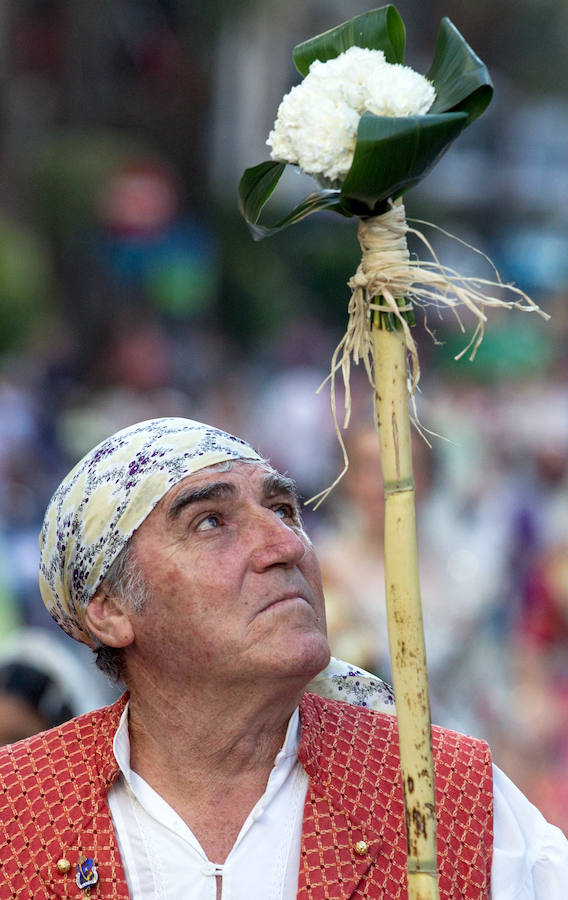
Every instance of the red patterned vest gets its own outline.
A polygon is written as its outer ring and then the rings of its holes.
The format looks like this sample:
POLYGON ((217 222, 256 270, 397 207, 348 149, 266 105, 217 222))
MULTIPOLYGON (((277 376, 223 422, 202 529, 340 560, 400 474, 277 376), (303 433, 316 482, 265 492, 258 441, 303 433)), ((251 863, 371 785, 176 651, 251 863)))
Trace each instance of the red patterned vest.
MULTIPOLYGON (((309 728, 304 727, 299 757, 311 780, 305 804, 298 892, 299 900, 406 900, 406 848, 403 799, 399 763, 397 725, 395 717, 306 694, 302 704, 303 723, 309 722, 309 728), (368 852, 362 857, 355 854, 354 847, 360 840, 368 844, 368 852)), ((493 797, 491 760, 486 743, 434 726, 433 735, 436 779, 439 886, 442 900, 489 900, 493 840, 493 797)))
MULTIPOLYGON (((85 897, 75 882, 75 865, 81 855, 95 859, 100 881, 91 891, 91 900, 128 900, 129 894, 105 795, 119 774, 111 745, 125 703, 125 697, 113 705, 73 720, 59 727, 0 750, 0 900, 46 900, 85 897), (64 858, 71 862, 70 872, 60 872, 56 863, 64 858)), ((304 812, 298 900, 406 898, 403 811, 396 745, 396 722, 392 717, 307 694, 301 703, 302 741, 299 757, 311 779, 304 812), (370 848, 364 857, 355 855, 354 845, 364 839, 370 848)), ((435 728, 437 789, 439 805, 439 856, 442 900, 488 898, 492 842, 492 788, 489 752, 483 743, 435 728)))

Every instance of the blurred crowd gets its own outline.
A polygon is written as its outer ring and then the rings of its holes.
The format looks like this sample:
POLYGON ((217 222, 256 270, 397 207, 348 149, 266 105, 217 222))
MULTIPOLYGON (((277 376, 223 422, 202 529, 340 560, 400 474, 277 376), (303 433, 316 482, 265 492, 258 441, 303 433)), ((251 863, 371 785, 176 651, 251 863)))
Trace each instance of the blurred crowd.
MULTIPOLYGON (((211 8, 225 23, 220 45, 241 67, 216 65, 211 21, 192 21, 188 4, 171 2, 112 3, 113 16, 90 16, 91 4, 25 1, 0 30, 13 38, 4 66, 2 173, 0 177, 0 742, 13 740, 110 700, 116 693, 96 671, 89 652, 60 635, 41 605, 37 584, 38 534, 45 508, 60 479, 85 451, 120 427, 155 416, 180 415, 208 422, 248 438, 279 468, 295 476, 306 499, 332 483, 342 466, 329 409, 328 386, 317 393, 345 324, 348 280, 358 262, 353 223, 306 222, 267 244, 253 245, 235 210, 235 179, 221 204, 218 195, 237 152, 219 127, 210 141, 222 172, 207 168, 208 102, 225 125, 223 77, 246 87, 254 46, 264 46, 265 31, 245 20, 228 29, 229 5, 217 1, 211 8), (199 69, 196 41, 212 49, 199 69)), ((527 104, 517 118, 510 103, 508 141, 497 141, 503 123, 497 118, 469 144, 452 150, 410 212, 428 216, 494 256, 506 277, 518 280, 553 317, 549 324, 516 313, 493 317, 475 362, 452 360, 465 341, 456 329, 430 318, 427 326, 445 346, 437 349, 424 329, 418 334, 423 376, 416 402, 421 429, 414 441, 421 577, 434 721, 490 739, 496 760, 551 820, 568 831, 568 407, 566 222, 559 211, 568 165, 553 148, 559 128, 568 127, 567 102, 552 108, 534 99, 541 116, 536 130, 527 104), (490 213, 480 203, 481 194, 494 204, 490 213), (546 195, 549 180, 559 196, 546 195)), ((305 522, 321 557, 333 653, 386 678, 390 676, 381 548, 383 498, 369 384, 357 369, 352 375, 352 420, 345 435, 351 466, 322 507, 305 507, 305 522)), ((443 261, 470 275, 471 254, 439 238, 443 261)), ((274 93, 281 97, 289 50, 271 71, 274 93)), ((323 11, 304 2, 305 29, 316 31, 323 11)), ((482 41, 481 4, 463 14, 482 41)), ((284 12, 252 1, 242 9, 264 8, 265 19, 284 12)), ((356 12, 341 2, 333 23, 356 12)), ((249 120, 233 106, 230 111, 244 130, 249 120)), ((301 27, 287 12, 283 31, 301 27)), ((406 5, 424 19, 425 4, 406 5)), ((247 166, 261 161, 242 148, 247 166)), ((261 109, 248 95, 250 117, 261 109)), ((258 94, 265 80, 253 77, 258 94)))
MULTIPOLYGON (((565 372, 504 386, 426 378, 419 402, 419 417, 431 446, 416 432, 414 439, 414 462, 417 493, 421 579, 434 721, 490 739, 496 758, 553 820, 568 829, 565 798, 568 731, 568 416, 565 372)), ((62 641, 41 605, 37 587, 37 536, 46 502, 59 479, 80 455, 112 431, 137 420, 168 414, 196 417, 249 437, 278 467, 296 476, 305 499, 332 482, 341 467, 325 389, 318 395, 315 390, 327 374, 322 359, 283 366, 276 361, 289 350, 289 334, 283 347, 272 344, 272 363, 264 352, 241 361, 229 339, 196 330, 189 343, 156 320, 139 318, 101 349, 89 386, 66 377, 66 388, 53 403, 55 371, 66 368, 66 358, 19 356, 17 367, 4 366, 0 382, 0 493, 0 616, 3 634, 15 636, 21 628, 45 629, 56 644, 62 641), (195 379, 174 377, 194 346, 206 357, 195 379)), ((373 425, 370 388, 357 370, 353 377, 353 421, 345 433, 351 468, 320 509, 305 508, 306 524, 320 553, 333 653, 386 678, 390 676, 382 559, 382 493, 377 436, 373 425)), ((308 343, 311 323, 297 323, 297 343, 308 343)), ((98 678, 87 653, 80 658, 95 682, 98 678)), ((108 697, 109 686, 99 684, 95 692, 108 697)), ((5 677, 0 683, 7 692, 10 682, 5 677)))

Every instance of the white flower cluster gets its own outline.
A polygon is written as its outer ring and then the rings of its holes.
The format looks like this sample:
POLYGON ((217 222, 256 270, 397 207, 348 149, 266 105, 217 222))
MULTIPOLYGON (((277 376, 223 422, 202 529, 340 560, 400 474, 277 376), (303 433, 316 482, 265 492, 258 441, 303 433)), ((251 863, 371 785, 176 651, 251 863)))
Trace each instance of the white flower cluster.
POLYGON ((337 57, 326 62, 314 61, 306 77, 284 97, 279 107, 275 124, 266 143, 272 147, 271 157, 276 160, 297 164, 305 173, 334 182, 341 182, 351 167, 360 117, 367 110, 379 116, 404 116, 425 114, 435 99, 435 88, 426 78, 408 67, 387 63, 383 52, 353 46, 337 57))

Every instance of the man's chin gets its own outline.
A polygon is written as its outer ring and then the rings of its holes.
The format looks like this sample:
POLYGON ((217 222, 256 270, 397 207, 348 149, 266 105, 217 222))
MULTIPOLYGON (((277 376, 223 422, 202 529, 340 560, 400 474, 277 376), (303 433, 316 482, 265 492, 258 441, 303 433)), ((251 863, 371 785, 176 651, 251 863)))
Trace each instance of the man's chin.
POLYGON ((294 644, 289 653, 281 662, 282 674, 290 677, 305 678, 307 683, 311 680, 328 665, 331 655, 330 648, 326 637, 322 633, 308 635, 302 635, 294 644))

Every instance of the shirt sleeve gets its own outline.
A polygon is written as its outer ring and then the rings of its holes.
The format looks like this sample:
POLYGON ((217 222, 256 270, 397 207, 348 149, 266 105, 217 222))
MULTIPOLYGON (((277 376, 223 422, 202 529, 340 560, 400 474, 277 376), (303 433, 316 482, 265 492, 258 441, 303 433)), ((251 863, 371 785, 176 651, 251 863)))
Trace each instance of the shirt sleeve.
POLYGON ((568 895, 568 841, 560 829, 548 823, 538 810, 495 765, 493 769, 494 789, 494 848, 491 878, 491 900, 565 900, 568 895))

